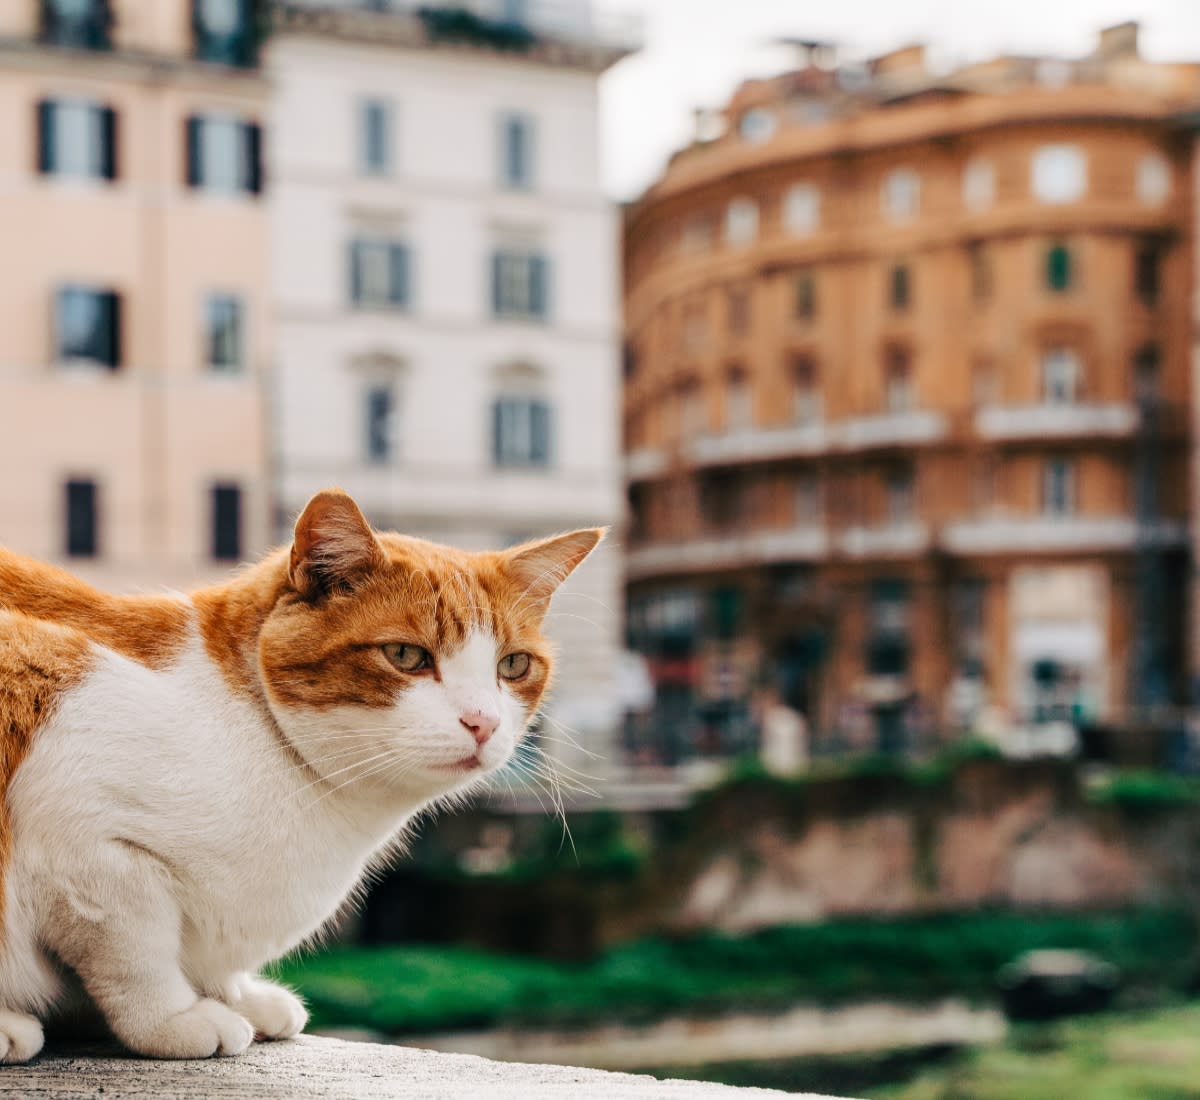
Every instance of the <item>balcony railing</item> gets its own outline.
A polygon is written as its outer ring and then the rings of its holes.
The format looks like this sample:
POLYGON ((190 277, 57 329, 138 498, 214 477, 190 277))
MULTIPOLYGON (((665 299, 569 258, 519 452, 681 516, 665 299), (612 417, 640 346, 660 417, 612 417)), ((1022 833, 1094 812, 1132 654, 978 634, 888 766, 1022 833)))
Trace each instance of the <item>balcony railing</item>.
POLYGON ((657 544, 633 549, 626 557, 626 572, 631 577, 670 572, 693 572, 778 562, 820 560, 829 555, 830 541, 826 528, 814 525, 720 537, 699 538, 694 541, 657 544))
POLYGON ((1037 516, 1033 517, 998 517, 947 523, 942 530, 942 545, 948 552, 959 554, 1060 552, 1085 551, 1131 551, 1140 547, 1169 547, 1187 544, 1187 531, 1184 524, 1172 521, 1159 521, 1152 524, 1139 524, 1134 518, 1125 516, 1037 516))
POLYGON ((659 476, 665 472, 668 466, 666 451, 656 448, 638 448, 627 453, 624 460, 624 474, 627 480, 634 481, 651 479, 659 476))
POLYGON ((926 552, 932 544, 930 527, 926 523, 914 520, 867 527, 861 526, 848 528, 841 535, 839 541, 841 552, 852 558, 887 557, 903 557, 919 555, 926 552))
POLYGON ((111 36, 112 14, 109 0, 96 0, 83 4, 68 4, 51 0, 42 0, 40 37, 45 43, 79 49, 108 50, 112 45, 111 36))
POLYGON ((990 406, 979 409, 975 417, 976 432, 982 437, 994 440, 1010 440, 1034 438, 1071 438, 1095 436, 1120 437, 1131 435, 1137 430, 1139 419, 1137 408, 1131 403, 1084 404, 1080 403, 1043 403, 1034 405, 990 406))
POLYGON ((930 410, 910 410, 853 418, 840 423, 840 445, 847 450, 861 450, 879 447, 912 446, 937 442, 946 436, 948 429, 946 417, 942 413, 930 410))
POLYGON ((829 426, 820 421, 809 424, 783 428, 741 430, 721 435, 703 435, 692 440, 685 446, 685 455, 696 465, 736 464, 745 461, 759 461, 822 453, 832 446, 834 438, 829 426))

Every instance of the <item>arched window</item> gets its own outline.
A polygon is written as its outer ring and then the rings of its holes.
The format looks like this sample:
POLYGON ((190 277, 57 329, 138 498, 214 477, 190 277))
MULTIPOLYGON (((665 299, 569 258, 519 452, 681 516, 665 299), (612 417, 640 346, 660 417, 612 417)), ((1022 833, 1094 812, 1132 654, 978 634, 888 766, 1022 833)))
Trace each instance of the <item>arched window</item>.
POLYGON ((783 221, 788 232, 797 236, 809 236, 819 228, 820 218, 821 195, 818 187, 810 183, 802 183, 792 186, 786 193, 783 206, 783 221))
POLYGON ((889 220, 899 223, 912 220, 918 215, 920 204, 920 178, 917 172, 909 167, 893 170, 885 179, 883 186, 883 205, 884 211, 889 220))
POLYGON ((991 161, 981 158, 973 158, 965 167, 962 183, 963 204, 970 210, 977 211, 986 209, 992 205, 995 199, 996 182, 994 166, 991 161))
POLYGON ((1077 146, 1061 144, 1043 146, 1035 152, 1032 163, 1032 189, 1036 198, 1047 203, 1059 204, 1073 202, 1083 197, 1087 187, 1087 163, 1085 155, 1077 146))

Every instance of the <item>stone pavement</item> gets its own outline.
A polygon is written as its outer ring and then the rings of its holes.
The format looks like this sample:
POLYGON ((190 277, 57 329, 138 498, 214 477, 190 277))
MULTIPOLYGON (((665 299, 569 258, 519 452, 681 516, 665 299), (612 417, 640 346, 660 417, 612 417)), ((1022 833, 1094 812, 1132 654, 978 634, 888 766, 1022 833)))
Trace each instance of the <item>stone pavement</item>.
POLYGON ((743 1089, 686 1081, 660 1081, 649 1077, 565 1067, 494 1062, 473 1056, 304 1036, 288 1042, 255 1044, 246 1054, 235 1058, 173 1062, 152 1061, 121 1054, 111 1047, 51 1047, 28 1066, 0 1066, 0 1096, 32 1100, 87 1097, 91 1100, 327 1100, 431 1100, 435 1098, 484 1100, 601 1099, 625 1100, 736 1100, 789 1095, 771 1090, 743 1089))

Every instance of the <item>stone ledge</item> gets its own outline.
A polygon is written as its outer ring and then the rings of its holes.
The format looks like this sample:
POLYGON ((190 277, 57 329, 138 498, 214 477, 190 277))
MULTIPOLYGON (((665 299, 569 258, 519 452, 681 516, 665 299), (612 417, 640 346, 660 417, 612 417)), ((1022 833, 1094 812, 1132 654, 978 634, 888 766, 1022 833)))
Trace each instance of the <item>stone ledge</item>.
POLYGON ((276 1044, 257 1044, 241 1057, 200 1061, 162 1062, 122 1055, 111 1046, 51 1047, 35 1061, 25 1066, 0 1067, 0 1094, 31 1100, 84 1096, 95 1100, 267 1100, 375 1100, 480 1097, 490 1100, 529 1100, 533 1098, 583 1098, 724 1100, 790 1095, 772 1090, 748 1089, 566 1067, 493 1062, 476 1056, 438 1053, 419 1049, 306 1036, 276 1044))

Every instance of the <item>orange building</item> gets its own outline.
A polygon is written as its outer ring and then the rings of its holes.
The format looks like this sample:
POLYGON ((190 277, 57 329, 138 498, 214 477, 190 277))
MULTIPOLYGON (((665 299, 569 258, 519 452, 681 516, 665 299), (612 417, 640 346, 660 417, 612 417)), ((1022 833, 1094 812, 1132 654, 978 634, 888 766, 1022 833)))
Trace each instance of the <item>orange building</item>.
POLYGON ((893 749, 971 729, 1119 722, 1186 694, 1186 632, 1192 168, 1186 112, 1200 99, 1200 66, 1153 64, 1140 59, 1134 23, 1103 31, 1097 50, 1083 59, 1003 57, 937 76, 915 46, 862 65, 838 65, 816 45, 799 71, 741 87, 711 134, 676 155, 662 178, 628 209, 625 228, 626 363, 625 440, 631 515, 627 569, 630 643, 650 659, 658 705, 648 726, 679 742, 640 746, 643 757, 670 756, 697 743, 750 747, 756 686, 773 686, 809 719, 817 745, 893 749))

